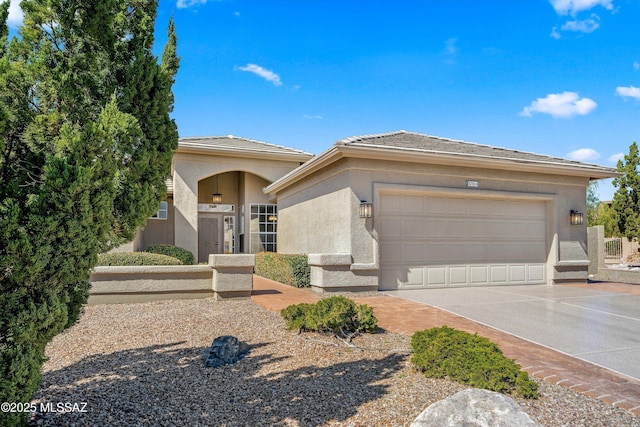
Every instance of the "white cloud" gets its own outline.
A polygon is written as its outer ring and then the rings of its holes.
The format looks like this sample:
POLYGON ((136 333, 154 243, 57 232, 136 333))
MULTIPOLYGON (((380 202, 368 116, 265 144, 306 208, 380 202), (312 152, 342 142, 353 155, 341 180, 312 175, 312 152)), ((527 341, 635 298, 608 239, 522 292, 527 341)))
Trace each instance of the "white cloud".
POLYGON ((587 115, 597 107, 596 102, 588 98, 580 98, 577 92, 565 92, 557 94, 549 94, 544 98, 538 98, 520 112, 521 116, 531 117, 533 113, 543 113, 548 114, 555 118, 568 118, 577 115, 587 115))
POLYGON ((322 118, 322 116, 320 115, 304 115, 303 117, 307 119, 312 119, 321 120, 322 118))
MULTIPOLYGON (((21 8, 20 9, 20 4, 21 0, 10 0, 9 15, 7 21, 8 26, 14 28, 19 26, 23 23, 24 15, 21 8)), ((1 2, 6 4, 6 0, 1 2)))
POLYGON ((188 8, 193 6, 202 5, 206 4, 208 0, 177 0, 177 8, 188 8))
POLYGON ((593 149, 589 148, 582 148, 571 152, 566 155, 570 159, 580 161, 591 161, 600 158, 600 154, 593 149))
POLYGON ((589 18, 591 19, 580 20, 568 21, 560 28, 564 31, 570 31, 586 33, 590 33, 596 30, 600 25, 595 19, 589 18))
POLYGON ((554 26, 551 31, 550 36, 555 39, 557 40, 561 38, 561 34, 557 31, 557 27, 554 26))
POLYGON ((638 61, 634 61, 633 66, 634 70, 636 71, 640 70, 640 63, 638 61))
POLYGON ((617 87, 616 90, 616 94, 625 98, 629 97, 634 98, 640 100, 640 88, 637 88, 633 86, 628 86, 630 87, 617 87))
POLYGON ((614 7, 613 4, 613 0, 549 0, 558 15, 569 15, 575 16, 579 12, 592 9, 597 6, 601 6, 608 10, 613 11, 614 7))
POLYGON ((616 163, 620 160, 623 160, 625 155, 625 154, 621 152, 619 153, 618 153, 611 155, 608 159, 610 163, 616 163))
POLYGON ((247 64, 246 66, 238 67, 237 69, 255 74, 264 79, 271 82, 276 86, 283 86, 279 75, 273 72, 255 64, 247 64))
POLYGON ((459 49, 456 45, 458 39, 456 38, 450 38, 445 41, 445 52, 450 55, 456 55, 459 49))

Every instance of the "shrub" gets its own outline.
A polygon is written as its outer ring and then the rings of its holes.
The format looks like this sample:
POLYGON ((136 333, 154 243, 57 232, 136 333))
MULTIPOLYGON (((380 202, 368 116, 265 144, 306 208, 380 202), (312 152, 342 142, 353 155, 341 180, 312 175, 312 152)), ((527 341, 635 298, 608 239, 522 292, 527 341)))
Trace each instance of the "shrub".
POLYGON ((471 386, 533 399, 538 398, 537 383, 529 379, 528 375, 514 360, 506 358, 498 346, 486 338, 443 326, 443 327, 416 332, 412 337, 411 346, 414 353, 411 360, 412 364, 427 376, 438 378, 448 378, 471 386))
POLYGON ((160 265, 181 265, 180 260, 170 256, 159 254, 143 252, 123 252, 119 253, 115 253, 99 254, 97 266, 137 266, 160 265))
POLYGON ((281 311, 281 315, 287 322, 287 328, 291 330, 306 331, 312 331, 324 333, 330 333, 336 336, 350 340, 359 333, 377 333, 377 320, 373 313, 373 309, 366 305, 357 305, 351 300, 342 296, 336 296, 321 300, 314 304, 301 304, 291 305, 281 311))
POLYGON ((310 287, 310 269, 306 255, 301 255, 281 254, 270 252, 260 252, 256 256, 255 274, 281 283, 300 288, 310 287))
POLYGON ((171 245, 165 244, 155 244, 157 245, 152 245, 147 248, 146 252, 165 255, 170 256, 179 260, 180 260, 183 265, 190 265, 194 264, 194 257, 191 251, 183 248, 171 245))
POLYGON ((308 259, 306 255, 283 255, 288 262, 291 269, 292 275, 294 280, 292 285, 299 288, 310 287, 310 267, 308 263, 308 259))

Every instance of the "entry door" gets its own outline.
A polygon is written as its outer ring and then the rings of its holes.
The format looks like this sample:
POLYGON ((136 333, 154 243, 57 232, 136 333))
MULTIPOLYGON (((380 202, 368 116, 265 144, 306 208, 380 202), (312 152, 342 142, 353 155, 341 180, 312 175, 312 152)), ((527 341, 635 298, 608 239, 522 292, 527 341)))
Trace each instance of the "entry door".
POLYGON ((200 217, 198 220, 198 262, 207 262, 208 260, 209 254, 216 254, 221 253, 222 248, 221 248, 219 240, 219 218, 215 217, 200 217))

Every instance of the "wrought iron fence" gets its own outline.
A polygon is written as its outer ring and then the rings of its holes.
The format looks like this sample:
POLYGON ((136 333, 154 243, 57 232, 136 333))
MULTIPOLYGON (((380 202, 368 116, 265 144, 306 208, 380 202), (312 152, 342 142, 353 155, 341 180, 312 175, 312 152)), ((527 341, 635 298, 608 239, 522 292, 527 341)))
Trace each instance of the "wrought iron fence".
POLYGON ((605 255, 605 262, 621 262, 623 258, 623 253, 622 238, 618 237, 613 237, 604 239, 605 255))

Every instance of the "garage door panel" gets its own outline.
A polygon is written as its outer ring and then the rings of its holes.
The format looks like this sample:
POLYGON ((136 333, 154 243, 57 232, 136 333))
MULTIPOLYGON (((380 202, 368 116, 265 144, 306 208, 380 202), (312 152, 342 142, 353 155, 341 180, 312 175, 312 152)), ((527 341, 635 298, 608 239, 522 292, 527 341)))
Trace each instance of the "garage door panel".
POLYGON ((424 264, 424 245, 421 243, 413 243, 407 242, 401 245, 402 260, 404 263, 408 263, 415 264, 413 263, 424 264))
POLYGON ((529 266, 528 271, 529 277, 529 281, 536 281, 543 282, 545 277, 544 270, 544 266, 538 265, 531 265, 533 266, 529 266))
POLYGON ((473 285, 477 284, 544 283, 546 275, 545 267, 547 251, 546 234, 546 206, 545 202, 483 199, 469 199, 391 194, 383 194, 380 199, 381 211, 379 221, 379 232, 382 288, 389 289, 407 286, 413 287, 473 285))
POLYGON ((424 214, 424 198, 419 196, 405 196, 402 200, 402 212, 405 214, 414 214, 412 213, 420 214, 424 214))
POLYGON ((426 284, 432 286, 442 286, 447 284, 446 275, 446 267, 427 267, 425 277, 426 275, 426 284))
POLYGON ((469 281, 468 274, 468 266, 451 266, 449 269, 449 284, 454 285, 465 285, 469 281))
POLYGON ((513 265, 509 267, 509 283, 520 284, 526 283, 526 266, 522 265, 513 265))
POLYGON ((396 236, 401 237, 402 221, 400 218, 391 218, 385 217, 380 220, 380 229, 379 231, 381 235, 390 236, 396 236))
POLYGON ((490 282, 498 284, 504 284, 508 283, 508 273, 506 265, 495 265, 489 267, 490 271, 490 282))
POLYGON ((489 266, 470 266, 470 284, 475 285, 489 284, 489 266))
POLYGON ((422 240, 430 235, 427 231, 424 226, 424 221, 420 219, 416 218, 407 218, 403 223, 402 232, 402 236, 406 239, 418 239, 422 240))

